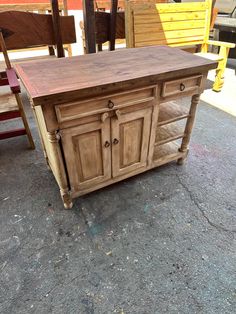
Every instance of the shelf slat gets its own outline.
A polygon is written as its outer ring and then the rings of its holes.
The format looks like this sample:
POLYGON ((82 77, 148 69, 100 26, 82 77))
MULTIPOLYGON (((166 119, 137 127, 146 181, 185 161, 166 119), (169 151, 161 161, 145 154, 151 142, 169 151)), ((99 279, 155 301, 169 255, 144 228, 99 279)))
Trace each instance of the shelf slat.
POLYGON ((184 135, 184 129, 183 127, 181 128, 173 123, 171 124, 166 125, 158 127, 157 126, 156 133, 155 145, 161 145, 168 142, 182 138, 184 135))
POLYGON ((179 147, 180 147, 177 143, 173 142, 172 142, 158 146, 155 146, 154 150, 153 159, 154 162, 161 160, 173 158, 177 157, 181 155, 181 152, 179 152, 179 147))
POLYGON ((181 106, 174 102, 170 102, 166 103, 162 103, 160 106, 158 122, 158 126, 164 125, 173 122, 183 119, 187 118, 189 115, 189 110, 183 106, 181 106))

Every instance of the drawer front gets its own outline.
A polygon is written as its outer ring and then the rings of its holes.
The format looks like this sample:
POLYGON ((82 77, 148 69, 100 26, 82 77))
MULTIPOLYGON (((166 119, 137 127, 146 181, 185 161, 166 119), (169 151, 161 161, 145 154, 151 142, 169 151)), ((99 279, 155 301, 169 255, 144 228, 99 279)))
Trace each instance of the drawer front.
POLYGON ((177 79, 177 80, 168 81, 164 83, 163 84, 161 95, 163 98, 175 96, 176 95, 177 97, 181 95, 197 92, 198 93, 201 86, 202 80, 202 75, 196 75, 198 76, 193 76, 186 78, 177 79))
POLYGON ((115 109, 137 104, 153 100, 155 98, 156 90, 156 86, 153 86, 145 88, 117 94, 115 94, 103 97, 99 97, 84 101, 69 103, 71 104, 62 104, 56 106, 56 113, 59 124, 60 123, 86 117, 92 115, 109 111, 115 109))

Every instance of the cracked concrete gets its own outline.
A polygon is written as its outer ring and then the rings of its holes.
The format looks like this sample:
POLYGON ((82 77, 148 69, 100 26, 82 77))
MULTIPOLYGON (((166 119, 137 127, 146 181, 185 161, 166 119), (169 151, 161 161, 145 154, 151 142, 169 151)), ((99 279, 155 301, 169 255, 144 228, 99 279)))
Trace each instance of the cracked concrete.
POLYGON ((191 200, 194 203, 208 223, 210 225, 220 231, 236 233, 236 229, 234 230, 230 230, 222 226, 216 224, 212 222, 206 214, 203 207, 198 203, 198 199, 194 197, 192 193, 189 189, 181 180, 181 179, 177 173, 177 177, 179 181, 179 182, 182 186, 187 192, 188 193, 191 200))
POLYGON ((236 118, 215 109, 202 102, 199 107, 198 116, 192 139, 187 163, 182 167, 173 163, 148 172, 77 199, 72 211, 64 211, 57 186, 51 173, 47 170, 31 111, 28 111, 29 120, 36 143, 36 151, 26 150, 27 143, 24 137, 1 141, 0 150, 0 314, 29 313, 80 313, 126 313, 151 314, 176 313, 231 314, 236 312, 236 245, 235 241, 236 211, 236 118))

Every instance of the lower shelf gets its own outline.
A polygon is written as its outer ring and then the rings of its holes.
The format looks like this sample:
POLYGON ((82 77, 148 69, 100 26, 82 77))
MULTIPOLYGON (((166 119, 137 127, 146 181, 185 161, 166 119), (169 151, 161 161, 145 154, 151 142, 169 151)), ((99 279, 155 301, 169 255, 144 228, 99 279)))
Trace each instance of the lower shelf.
POLYGON ((189 109, 174 102, 170 102, 166 103, 162 103, 160 106, 158 121, 158 126, 164 125, 169 123, 184 119, 188 117, 189 117, 189 109))
POLYGON ((184 129, 185 129, 184 125, 180 126, 176 124, 178 123, 173 123, 163 126, 157 128, 156 132, 155 145, 160 145, 177 140, 178 139, 184 137, 184 129))
POLYGON ((162 145, 155 146, 154 150, 153 159, 154 162, 162 160, 163 162, 165 159, 168 160, 177 157, 177 158, 181 156, 182 154, 183 153, 179 152, 180 145, 178 143, 174 142, 170 142, 162 145))

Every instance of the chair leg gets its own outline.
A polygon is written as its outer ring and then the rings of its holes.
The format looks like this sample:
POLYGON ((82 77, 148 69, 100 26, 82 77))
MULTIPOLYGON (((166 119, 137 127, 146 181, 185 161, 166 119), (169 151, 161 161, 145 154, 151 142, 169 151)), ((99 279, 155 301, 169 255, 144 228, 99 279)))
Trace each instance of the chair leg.
POLYGON ((213 91, 220 92, 224 84, 224 75, 226 67, 227 61, 228 56, 230 48, 224 47, 222 47, 221 46, 219 55, 223 57, 223 60, 221 61, 219 61, 218 67, 216 71, 216 75, 215 80, 213 87, 213 91))
POLYGON ((14 94, 18 105, 21 116, 26 132, 30 145, 31 149, 35 149, 35 146, 32 136, 27 120, 24 110, 21 98, 19 94, 14 94))

